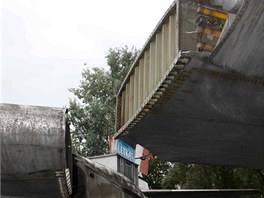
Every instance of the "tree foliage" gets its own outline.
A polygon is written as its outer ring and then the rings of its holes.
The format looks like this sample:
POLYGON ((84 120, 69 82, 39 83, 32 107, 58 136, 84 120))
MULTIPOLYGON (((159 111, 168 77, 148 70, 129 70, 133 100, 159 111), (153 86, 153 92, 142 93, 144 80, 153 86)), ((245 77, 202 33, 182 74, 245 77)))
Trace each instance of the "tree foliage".
POLYGON ((145 180, 148 184, 151 189, 159 189, 163 188, 163 184, 162 183, 163 179, 168 173, 170 167, 170 163, 165 161, 160 160, 158 157, 156 157, 149 160, 149 172, 148 176, 143 175, 143 180, 145 180))
MULTIPOLYGON (((177 163, 173 163, 164 161, 156 157, 149 161, 149 176, 143 176, 143 179, 148 182, 150 188, 153 189, 258 189, 264 192, 264 171, 256 170, 253 169, 221 166, 201 165, 197 164, 177 163)), ((259 195, 254 196, 250 195, 249 197, 259 197, 259 195)))
POLYGON ((221 166, 199 165, 179 163, 174 163, 168 172, 168 174, 163 177, 162 184, 162 188, 177 189, 258 189, 264 192, 264 176, 263 171, 256 170, 252 169, 221 166))
POLYGON ((79 87, 70 89, 70 91, 75 95, 75 99, 70 99, 69 104, 69 120, 72 125, 72 135, 74 152, 86 156, 91 156, 103 154, 108 152, 108 144, 107 139, 108 135, 114 132, 115 120, 115 110, 116 100, 115 96, 130 66, 131 66, 137 55, 137 50, 133 48, 131 50, 126 46, 122 48, 109 49, 109 50, 106 56, 108 68, 107 70, 103 68, 95 67, 91 68, 85 68, 82 73, 82 78, 79 87))

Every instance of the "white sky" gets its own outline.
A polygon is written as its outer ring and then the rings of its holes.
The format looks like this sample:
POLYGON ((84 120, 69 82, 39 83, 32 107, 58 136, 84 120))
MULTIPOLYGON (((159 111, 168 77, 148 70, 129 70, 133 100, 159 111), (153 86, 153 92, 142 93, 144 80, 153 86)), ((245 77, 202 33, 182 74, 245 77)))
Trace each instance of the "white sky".
POLYGON ((109 48, 121 47, 126 45, 141 48, 156 25, 173 0, 135 0, 131 1, 125 0, 2 0, 2 27, 1 31, 2 35, 2 62, 0 70, 0 102, 3 103, 64 107, 73 96, 68 90, 68 88, 77 87, 81 78, 81 72, 85 67, 83 63, 86 62, 88 67, 98 66, 105 67, 106 63, 105 55, 109 48))

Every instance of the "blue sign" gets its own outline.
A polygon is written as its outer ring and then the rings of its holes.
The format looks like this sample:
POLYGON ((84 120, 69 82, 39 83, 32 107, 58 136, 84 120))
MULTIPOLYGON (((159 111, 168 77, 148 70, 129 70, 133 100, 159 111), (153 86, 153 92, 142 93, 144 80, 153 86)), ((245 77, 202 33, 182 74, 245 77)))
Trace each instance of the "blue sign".
POLYGON ((132 162, 136 161, 135 160, 134 153, 134 149, 130 146, 124 142, 122 140, 118 139, 117 144, 117 153, 126 159, 132 162))

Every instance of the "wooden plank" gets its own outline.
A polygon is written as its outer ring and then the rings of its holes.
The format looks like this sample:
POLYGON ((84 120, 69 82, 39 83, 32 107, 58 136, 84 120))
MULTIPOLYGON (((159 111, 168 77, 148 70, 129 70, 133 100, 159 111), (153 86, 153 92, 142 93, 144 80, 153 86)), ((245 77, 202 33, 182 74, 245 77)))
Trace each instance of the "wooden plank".
POLYGON ((121 116, 122 114, 121 115, 122 108, 121 110, 122 106, 121 108, 122 102, 122 92, 120 96, 119 94, 116 99, 116 113, 115 122, 117 130, 120 129, 121 125, 121 116))
POLYGON ((148 94, 147 95, 149 96, 152 89, 152 83, 153 85, 152 80, 152 71, 151 58, 151 54, 150 56, 151 51, 149 50, 151 50, 149 47, 148 56, 148 94))
POLYGON ((139 77, 139 67, 137 66, 135 67, 134 80, 134 112, 136 112, 139 107, 138 102, 138 90, 139 92, 138 88, 139 80, 138 81, 139 77))
POLYGON ((175 50, 176 54, 174 55, 177 55, 180 49, 180 27, 179 22, 180 24, 180 19, 179 14, 180 16, 180 9, 179 11, 180 6, 180 2, 178 1, 176 2, 176 6, 175 10, 176 8, 175 21, 175 50))
POLYGON ((121 115, 121 119, 120 126, 121 128, 125 123, 125 92, 123 89, 121 96, 121 113, 120 111, 121 115))
POLYGON ((166 39, 165 28, 165 24, 163 24, 162 29, 162 33, 161 46, 161 50, 162 48, 161 53, 161 71, 162 75, 161 73, 162 77, 164 72, 165 74, 165 71, 164 67, 166 68, 165 62, 166 50, 165 52, 166 46, 165 47, 166 43, 165 41, 166 39))
POLYGON ((126 85, 125 94, 125 124, 128 120, 129 114, 129 81, 126 85))
POLYGON ((128 120, 133 114, 133 103, 134 93, 133 95, 134 91, 134 87, 133 89, 134 83, 134 75, 133 73, 130 77, 129 86, 129 116, 128 120))
POLYGON ((151 42, 150 45, 150 74, 149 72, 150 78, 150 92, 155 88, 156 84, 155 83, 156 71, 155 67, 156 69, 155 52, 156 41, 155 40, 151 42))
POLYGON ((156 53, 155 59, 156 57, 155 63, 156 61, 155 67, 156 65, 155 71, 156 69, 155 74, 156 72, 155 84, 159 84, 158 83, 162 77, 161 60, 161 33, 157 33, 156 38, 156 42, 155 53, 156 51, 155 55, 156 53))
POLYGON ((172 56, 172 35, 173 21, 173 17, 171 16, 169 17, 168 28, 168 40, 167 55, 167 69, 168 69, 173 59, 172 56))
POLYGON ((167 23, 162 26, 162 50, 161 54, 162 60, 161 62, 162 66, 162 76, 164 75, 167 69, 167 56, 168 40, 168 23, 167 23))
POLYGON ((144 97, 143 101, 147 98, 149 90, 148 91, 149 83, 149 51, 147 50, 144 54, 144 97))
POLYGON ((133 92, 133 101, 131 101, 133 104, 133 111, 132 109, 133 113, 133 115, 136 111, 136 91, 137 93, 136 84, 136 76, 134 72, 133 79, 133 88, 132 86, 133 92))
POLYGON ((143 102, 143 97, 144 81, 144 64, 143 59, 140 59, 139 64, 139 100, 140 106, 143 102))
POLYGON ((172 17, 171 20, 171 51, 172 49, 171 54, 171 61, 169 62, 172 62, 176 56, 177 55, 176 50, 176 42, 179 42, 177 41, 176 40, 176 13, 171 16, 172 17))

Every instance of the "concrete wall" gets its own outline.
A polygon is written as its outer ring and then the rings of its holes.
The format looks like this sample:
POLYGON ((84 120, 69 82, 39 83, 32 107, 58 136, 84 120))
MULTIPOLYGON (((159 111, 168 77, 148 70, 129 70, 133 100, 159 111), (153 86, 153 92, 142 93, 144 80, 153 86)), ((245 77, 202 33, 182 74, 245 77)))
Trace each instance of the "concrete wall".
MULTIPOLYGON (((1 146, 1 196, 26 197, 61 197, 64 190, 62 190, 61 186, 64 176, 64 169, 67 168, 66 146, 65 110, 61 108, 44 107, 36 106, 29 106, 10 104, 0 104, 0 124, 1 146), (63 174, 59 177, 56 175, 57 171, 62 171, 63 174)), ((63 186, 63 189, 67 190, 67 186, 63 186)))
POLYGON ((126 177, 119 173, 111 169, 85 158, 79 156, 75 158, 75 164, 78 169, 78 185, 80 189, 78 190, 79 194, 74 197, 79 198, 87 197, 85 198, 131 198, 140 197, 144 198, 145 196, 135 184, 126 177))

